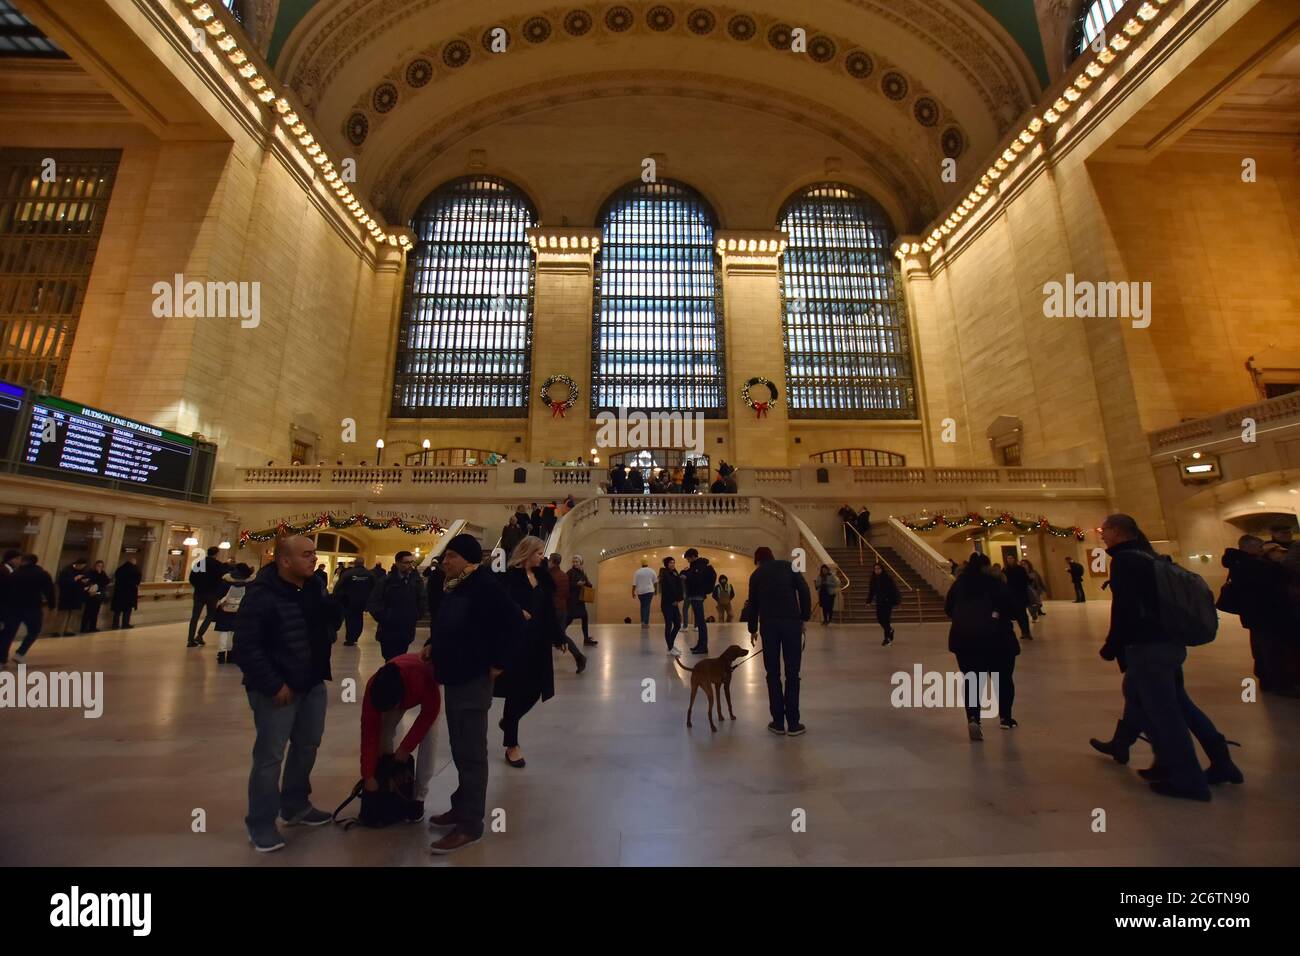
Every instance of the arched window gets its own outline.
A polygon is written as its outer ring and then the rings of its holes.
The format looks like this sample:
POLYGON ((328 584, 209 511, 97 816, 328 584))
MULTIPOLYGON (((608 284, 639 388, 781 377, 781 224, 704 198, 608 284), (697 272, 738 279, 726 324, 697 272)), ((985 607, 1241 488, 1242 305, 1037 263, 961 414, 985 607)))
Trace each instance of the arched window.
POLYGON ((525 231, 538 221, 533 205, 518 188, 499 178, 473 175, 441 185, 423 204, 410 223, 417 239, 408 261, 395 368, 392 413, 393 417, 525 417, 528 409, 533 295, 533 260, 525 231))
POLYGON ((1071 43, 1072 59, 1077 58, 1098 36, 1103 34, 1105 28, 1125 4, 1125 0, 1085 0, 1079 16, 1074 25, 1071 43))
POLYGON ((912 359, 902 290, 891 253, 894 232, 883 209, 872 199, 846 184, 822 183, 804 189, 787 202, 780 215, 779 227, 790 235, 782 263, 783 318, 789 415, 793 418, 915 418, 912 359))
POLYGON ((726 410, 721 285, 717 275, 714 242, 716 216, 700 195, 689 186, 671 181, 628 184, 609 200, 601 214, 602 244, 597 257, 592 356, 592 413, 620 408, 697 411, 710 418, 724 417, 726 410))

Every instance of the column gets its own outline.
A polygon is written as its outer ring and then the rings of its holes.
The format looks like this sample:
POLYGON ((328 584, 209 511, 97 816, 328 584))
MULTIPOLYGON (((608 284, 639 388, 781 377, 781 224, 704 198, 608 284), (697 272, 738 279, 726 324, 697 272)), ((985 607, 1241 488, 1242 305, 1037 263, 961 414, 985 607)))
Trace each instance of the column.
MULTIPOLYGON (((567 460, 580 455, 590 460, 591 422, 591 371, 594 258, 600 247, 601 231, 593 228, 539 227, 528 230, 528 240, 536 256, 532 372, 528 420, 527 457, 530 461, 567 460), (542 403, 540 391, 547 378, 563 374, 575 381, 579 391, 577 403, 560 417, 542 403)), ((552 398, 563 399, 564 385, 553 385, 552 398)), ((608 452, 601 449, 602 464, 608 452)))
MULTIPOLYGON (((786 385, 779 260, 788 239, 783 231, 719 231, 716 235, 724 286, 726 364, 732 464, 742 468, 786 466, 789 440, 788 392, 786 385), (746 383, 757 376, 771 381, 778 390, 778 399, 760 419, 741 396, 746 383)), ((761 395, 767 395, 762 386, 754 386, 761 395)))

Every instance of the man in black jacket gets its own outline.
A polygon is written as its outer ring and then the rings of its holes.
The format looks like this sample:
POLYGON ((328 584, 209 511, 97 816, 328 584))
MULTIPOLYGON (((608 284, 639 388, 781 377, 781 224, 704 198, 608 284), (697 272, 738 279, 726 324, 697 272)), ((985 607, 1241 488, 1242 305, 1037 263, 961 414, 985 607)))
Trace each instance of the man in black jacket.
POLYGON ((761 628, 770 710, 773 718, 767 728, 774 734, 795 736, 803 734, 807 728, 800 722, 799 695, 799 674, 801 662, 803 624, 811 618, 812 606, 810 590, 804 576, 794 571, 790 561, 776 560, 768 547, 759 547, 754 556, 756 567, 749 580, 749 611, 747 623, 752 645, 761 628), (783 691, 781 676, 782 660, 785 667, 785 682, 783 691))
POLYGON ((308 537, 297 535, 277 539, 273 562, 262 569, 248 587, 235 620, 234 648, 257 731, 249 783, 249 811, 245 821, 252 844, 258 852, 271 852, 285 846, 275 823, 277 812, 288 825, 320 826, 331 822, 331 815, 312 806, 310 776, 325 726, 326 693, 323 681, 330 680, 330 650, 343 615, 336 601, 325 592, 315 577, 315 543, 308 537))
POLYGON ((717 580, 716 572, 711 566, 707 558, 700 557, 696 549, 692 548, 683 553, 689 569, 683 574, 688 607, 694 617, 697 636, 695 646, 690 649, 692 654, 708 654, 708 630, 705 615, 705 600, 711 596, 717 580))
POLYGON ((358 558, 351 566, 342 572, 334 588, 334 594, 341 602, 345 615, 345 633, 344 646, 355 646, 364 628, 364 614, 378 577, 364 565, 364 561, 358 558))
MULTIPOLYGON (((1116 514, 1106 517, 1100 532, 1111 559, 1109 584, 1112 597, 1110 630, 1100 655, 1109 661, 1122 654, 1125 666, 1126 711, 1141 715, 1132 720, 1147 731, 1165 779, 1153 780, 1151 789, 1162 795, 1206 801, 1211 799, 1206 777, 1198 761, 1186 717, 1187 710, 1181 698, 1186 696, 1181 670, 1187 654, 1182 635, 1168 632, 1160 622, 1155 562, 1167 559, 1157 555, 1131 515, 1116 514)), ((1210 724, 1214 736, 1221 737, 1210 724)))
POLYGON ((441 566, 446 576, 444 595, 421 657, 432 662, 439 681, 444 685, 444 706, 452 757, 458 773, 458 786, 451 796, 451 809, 430 819, 433 825, 454 828, 430 847, 435 854, 446 854, 478 842, 483 835, 488 777, 487 747, 488 713, 492 704, 494 683, 513 651, 525 637, 523 612, 510 599, 495 575, 482 566, 482 547, 472 535, 461 534, 451 538, 442 555, 441 566))
MULTIPOLYGON (((15 663, 23 663, 26 655, 40 634, 43 621, 42 600, 52 609, 56 606, 55 588, 51 576, 39 566, 36 554, 27 554, 21 558, 21 564, 6 577, 5 606, 5 618, 0 638, 0 665, 7 662, 9 649, 21 625, 26 627, 25 637, 14 657, 15 663)), ((7 559, 5 563, 12 568, 11 560, 7 559)))
POLYGON ((377 636, 385 661, 407 652, 414 638, 417 623, 427 612, 427 595, 424 581, 415 570, 415 560, 410 551, 399 551, 395 557, 395 562, 387 577, 377 584, 369 599, 368 610, 378 623, 377 636))

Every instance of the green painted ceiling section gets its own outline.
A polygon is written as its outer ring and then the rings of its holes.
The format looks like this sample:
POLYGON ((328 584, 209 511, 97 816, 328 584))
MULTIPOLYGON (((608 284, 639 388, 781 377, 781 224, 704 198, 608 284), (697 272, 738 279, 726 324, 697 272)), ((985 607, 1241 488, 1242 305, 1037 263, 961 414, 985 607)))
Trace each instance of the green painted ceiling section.
MULTIPOLYGON (((978 0, 981 6, 1000 22, 1021 47, 1037 73, 1040 83, 1045 87, 1050 83, 1033 0, 978 0)), ((276 64, 286 41, 293 30, 318 0, 281 0, 269 52, 269 60, 272 65, 276 64)))

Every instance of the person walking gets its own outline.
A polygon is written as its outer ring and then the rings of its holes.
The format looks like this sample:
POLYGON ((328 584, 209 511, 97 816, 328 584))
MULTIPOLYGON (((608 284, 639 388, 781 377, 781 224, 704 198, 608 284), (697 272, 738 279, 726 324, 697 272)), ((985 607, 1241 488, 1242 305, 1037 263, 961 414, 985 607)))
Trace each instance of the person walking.
POLYGON ((676 638, 682 626, 682 617, 680 605, 684 598, 684 588, 681 577, 675 566, 675 559, 670 556, 663 559, 658 581, 658 588, 661 604, 661 611, 665 624, 665 639, 669 655, 680 656, 680 652, 675 647, 676 638))
POLYGON ((216 603, 223 590, 221 579, 227 569, 219 559, 219 547, 213 546, 207 549, 205 555, 195 560, 191 565, 188 580, 193 589, 191 615, 187 635, 187 649, 204 645, 203 635, 214 620, 216 603), (198 625, 203 616, 202 626, 198 625))
POLYGON ((1021 562, 1029 578, 1030 585, 1029 590, 1029 612, 1033 621, 1037 621, 1039 617, 1046 615, 1043 605, 1046 594, 1046 585, 1041 575, 1028 559, 1021 562))
POLYGON ((694 654, 708 655, 708 629, 705 613, 704 602, 712 593, 717 581, 717 575, 707 558, 700 557, 696 549, 692 548, 685 551, 684 558, 689 564, 684 576, 687 602, 694 619, 697 632, 696 641, 690 652, 694 654))
POLYGON ((366 608, 378 625, 376 636, 385 660, 389 660, 408 651, 414 638, 417 624, 427 611, 428 601, 424 581, 415 570, 414 556, 408 550, 396 553, 394 565, 387 576, 374 587, 366 608))
POLYGON ((133 611, 138 607, 139 588, 142 581, 142 575, 134 555, 128 555, 120 567, 115 571, 113 590, 110 605, 112 613, 112 629, 129 629, 135 627, 130 622, 133 611))
POLYGON ((553 553, 543 569, 548 573, 554 586, 552 597, 556 618, 560 625, 563 642, 561 649, 567 649, 573 657, 577 667, 576 672, 580 674, 585 670, 587 659, 564 630, 568 613, 570 586, 568 576, 562 567, 562 556, 558 553, 553 553))
POLYGON ((249 807, 245 822, 251 844, 259 852, 272 852, 286 845, 276 825, 277 812, 287 825, 323 826, 331 822, 331 814, 312 806, 310 777, 324 731, 327 699, 324 682, 332 679, 329 653, 342 617, 341 609, 314 577, 316 556, 314 540, 302 535, 277 538, 271 563, 262 568, 248 588, 235 618, 234 649, 254 721, 255 738, 248 790, 249 807))
POLYGON ((815 581, 819 605, 821 609, 823 626, 829 626, 832 622, 835 604, 839 588, 839 580, 828 565, 822 565, 818 576, 815 581))
POLYGON ((417 754, 415 769, 415 799, 424 803, 435 768, 436 742, 434 726, 441 707, 441 695, 433 666, 418 655, 411 653, 399 655, 379 668, 367 682, 362 702, 360 758, 361 777, 365 791, 373 793, 380 789, 377 774, 381 755, 394 755, 398 762, 405 763, 413 753, 417 754), (419 712, 400 744, 396 746, 396 735, 405 713, 418 707, 419 712))
POLYGON ((990 561, 986 555, 974 552, 951 586, 945 600, 945 612, 952 622, 948 637, 948 649, 956 658, 958 667, 964 678, 966 713, 969 737, 973 741, 983 741, 980 699, 990 677, 996 677, 993 693, 997 700, 1001 728, 1012 729, 1019 725, 1013 716, 1015 659, 1020 651, 1012 623, 1014 602, 1006 583, 989 572, 990 561))
POLYGON ((747 624, 752 643, 761 635, 771 717, 768 730, 777 735, 799 736, 806 732, 805 726, 800 720, 800 678, 803 626, 811 617, 812 605, 810 590, 804 576, 794 571, 790 561, 776 560, 770 548, 763 546, 756 550, 754 557, 756 567, 748 582, 749 606, 747 624), (782 683, 782 663, 785 671, 784 687, 782 683))
POLYGON ((523 640, 514 648, 503 673, 496 681, 493 695, 504 699, 504 711, 499 726, 503 732, 504 759, 511 767, 522 768, 527 765, 519 743, 519 726, 521 719, 539 702, 554 697, 554 676, 551 649, 564 646, 565 638, 555 606, 555 584, 549 572, 544 549, 546 544, 540 538, 529 536, 521 542, 509 560, 503 583, 510 600, 521 610, 524 619, 523 640))
POLYGON ((1065 559, 1067 570, 1072 582, 1075 594, 1075 599, 1074 603, 1084 603, 1086 599, 1083 586, 1084 566, 1068 556, 1065 559))
POLYGON ((734 619, 732 609, 735 592, 726 575, 720 575, 714 588, 713 595, 717 608, 718 614, 717 619, 719 623, 729 623, 734 619))
POLYGON ((583 646, 595 646, 599 643, 589 637, 589 619, 584 592, 584 588, 594 588, 584 569, 583 557, 574 554, 568 573, 569 586, 568 607, 564 627, 565 632, 574 619, 580 620, 583 636, 583 646))
POLYGON ((875 606, 877 620, 882 628, 883 634, 882 646, 887 646, 893 643, 895 634, 891 621, 894 608, 901 603, 901 595, 898 587, 892 576, 878 560, 873 566, 872 575, 870 579, 867 601, 875 606))
MULTIPOLYGON (((42 603, 53 611, 57 604, 54 580, 39 564, 35 553, 22 556, 18 567, 7 577, 5 617, 3 630, 0 634, 0 665, 8 662, 10 648, 21 626, 25 628, 24 639, 12 658, 16 664, 24 663, 31 648, 41 634, 44 613, 42 603)), ((6 559, 5 564, 12 567, 11 561, 6 559)))
POLYGON ((86 581, 84 587, 85 600, 80 625, 80 633, 98 633, 99 614, 110 587, 110 579, 105 571, 105 563, 101 560, 97 560, 86 573, 86 581))
MULTIPOLYGON (((1102 522, 1101 535, 1111 559, 1109 584, 1112 597, 1110 629, 1102 650, 1103 659, 1115 659, 1122 650, 1125 667, 1125 688, 1141 718, 1134 721, 1148 734, 1164 777, 1150 782, 1151 790, 1159 795, 1204 801, 1211 799, 1207 778, 1197 758, 1187 720, 1188 708, 1194 706, 1182 683, 1182 667, 1187 655, 1184 636, 1161 624, 1156 562, 1167 560, 1156 552, 1131 515, 1113 513, 1102 522)), ((1214 742, 1223 737, 1198 707, 1196 722, 1204 721, 1201 731, 1214 742)), ((1226 740, 1216 747, 1221 764, 1227 753, 1226 740)))
POLYGON ((345 630, 343 646, 356 646, 364 628, 364 615, 378 578, 374 572, 366 567, 363 560, 359 558, 343 571, 335 585, 334 594, 339 600, 344 612, 345 630))
POLYGON ((60 636, 75 636, 74 621, 79 621, 85 606, 86 589, 91 580, 87 572, 87 561, 83 558, 78 558, 60 572, 57 580, 58 592, 58 616, 51 633, 60 636))
POLYGON ((1032 604, 1031 585, 1029 573, 1019 562, 1018 558, 1014 553, 1007 557, 1003 575, 1008 586, 1011 602, 1011 609, 1014 620, 1019 624, 1022 640, 1033 640, 1028 617, 1028 610, 1032 604))
POLYGON ((657 578, 655 573, 649 566, 648 559, 643 558, 640 567, 634 574, 632 585, 633 596, 638 600, 640 607, 640 623, 642 629, 648 629, 653 598, 657 590, 657 578))
POLYGON ((470 534, 458 534, 449 541, 442 554, 441 565, 446 575, 443 598, 421 658, 432 663, 443 688, 443 704, 452 756, 459 779, 457 789, 451 794, 451 809, 431 818, 432 826, 453 828, 430 847, 434 854, 447 854, 478 842, 483 834, 489 772, 487 756, 488 715, 492 702, 494 681, 502 674, 515 647, 524 640, 522 610, 510 600, 497 576, 482 566, 482 545, 470 534))

